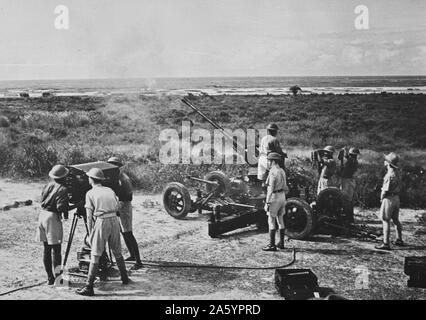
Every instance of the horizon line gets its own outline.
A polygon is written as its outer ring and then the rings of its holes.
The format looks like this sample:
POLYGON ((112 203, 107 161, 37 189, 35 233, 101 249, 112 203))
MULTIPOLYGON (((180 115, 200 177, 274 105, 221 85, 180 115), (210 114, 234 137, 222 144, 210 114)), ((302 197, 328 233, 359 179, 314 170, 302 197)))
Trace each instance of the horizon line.
POLYGON ((0 79, 0 82, 17 81, 76 81, 85 80, 83 81, 92 80, 94 81, 99 80, 134 80, 143 79, 147 80, 160 79, 191 79, 204 78, 208 79, 233 78, 313 78, 326 77, 330 78, 361 77, 367 78, 378 77, 426 77, 426 74, 417 75, 401 74, 391 74, 387 75, 268 75, 246 76, 164 76, 142 77, 111 77, 89 78, 62 78, 40 79, 0 79))

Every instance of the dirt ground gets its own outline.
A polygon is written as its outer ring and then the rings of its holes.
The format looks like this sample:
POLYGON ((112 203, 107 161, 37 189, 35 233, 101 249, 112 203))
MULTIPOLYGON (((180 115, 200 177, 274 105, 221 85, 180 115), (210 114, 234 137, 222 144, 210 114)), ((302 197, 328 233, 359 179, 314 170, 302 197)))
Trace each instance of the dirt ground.
MULTIPOLYGON (((334 237, 325 235, 316 236, 309 241, 288 241, 287 250, 272 253, 264 252, 260 248, 267 243, 267 234, 258 232, 254 226, 234 232, 217 239, 210 238, 207 233, 207 216, 196 213, 190 214, 186 220, 175 220, 164 211, 161 204, 161 195, 136 194, 134 201, 134 232, 139 244, 143 260, 171 262, 249 266, 278 266, 288 263, 292 257, 292 247, 297 249, 296 262, 289 268, 309 268, 317 275, 320 286, 330 288, 336 293, 350 299, 426 299, 426 289, 407 288, 406 283, 408 277, 403 273, 404 256, 425 256, 426 242, 426 226, 418 222, 417 216, 423 215, 424 211, 402 210, 401 219, 403 223, 406 246, 389 252, 382 252, 374 249, 374 241, 357 238, 334 237)), ((123 287, 117 275, 96 284, 97 297, 84 299, 222 299, 281 299, 274 286, 274 270, 249 270, 153 268, 146 267, 130 274, 133 283, 123 287)), ((0 293, 24 286, 38 283, 46 278, 42 263, 42 245, 35 241, 35 229, 40 207, 38 201, 42 183, 26 183, 0 180, 0 208, 18 201, 31 199, 35 202, 30 206, 22 206, 8 210, 0 210, 0 293)), ((69 285, 55 287, 39 286, 2 296, 1 299, 83 299, 73 291, 83 283, 84 278, 72 277, 69 285)), ((76 252, 82 247, 83 233, 83 224, 80 220, 69 258, 68 267, 77 266, 76 252)), ((380 229, 381 225, 374 211, 362 211, 356 210, 356 221, 380 229)), ((64 222, 65 242, 63 246, 64 252, 72 217, 72 213, 69 220, 64 222)))

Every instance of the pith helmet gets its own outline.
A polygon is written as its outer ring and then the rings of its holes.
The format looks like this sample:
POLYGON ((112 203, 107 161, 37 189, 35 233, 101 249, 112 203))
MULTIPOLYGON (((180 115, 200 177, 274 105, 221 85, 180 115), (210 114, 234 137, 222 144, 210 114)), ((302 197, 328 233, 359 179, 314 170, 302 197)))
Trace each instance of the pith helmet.
POLYGON ((60 179, 65 177, 68 175, 69 171, 65 166, 61 165, 56 165, 50 170, 49 175, 50 177, 54 179, 60 179))
POLYGON ((114 156, 114 157, 109 158, 107 162, 118 166, 120 167, 124 165, 123 164, 119 158, 114 156))
POLYGON ((274 131, 278 131, 278 126, 274 123, 270 124, 269 124, 266 129, 269 130, 274 131))
POLYGON ((335 148, 332 146, 329 145, 327 146, 323 149, 323 151, 327 151, 328 152, 333 153, 335 152, 335 148))
POLYGON ((87 176, 97 180, 105 180, 105 178, 104 174, 102 170, 98 168, 92 168, 87 172, 87 176))
POLYGON ((392 152, 387 155, 384 155, 385 161, 389 163, 392 166, 398 169, 399 157, 396 153, 392 152))
POLYGON ((350 148, 349 150, 349 154, 358 155, 360 155, 360 150, 357 148, 350 148))
POLYGON ((274 152, 270 153, 269 153, 267 157, 268 160, 281 160, 282 158, 283 157, 279 154, 274 152))

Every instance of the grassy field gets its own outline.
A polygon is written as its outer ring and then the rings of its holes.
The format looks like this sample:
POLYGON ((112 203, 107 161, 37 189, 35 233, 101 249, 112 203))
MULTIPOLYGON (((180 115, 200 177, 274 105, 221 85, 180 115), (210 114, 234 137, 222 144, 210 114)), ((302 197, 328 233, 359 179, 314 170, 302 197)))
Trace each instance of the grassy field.
MULTIPOLYGON (((0 174, 5 177, 34 179, 44 177, 53 163, 71 164, 106 159, 112 154, 122 156, 127 163, 126 168, 136 187, 148 192, 159 192, 168 181, 182 181, 188 174, 200 176, 213 169, 219 168, 235 175, 238 166, 204 165, 163 165, 157 160, 161 144, 158 138, 161 130, 173 128, 179 129, 183 120, 191 121, 197 128, 212 129, 210 125, 180 102, 180 97, 167 96, 118 95, 109 97, 85 97, 9 98, 0 100, 0 115, 6 116, 10 122, 10 127, 0 129, 0 174)), ((296 172, 300 166, 306 169, 314 187, 314 174, 308 161, 310 150, 330 143, 339 148, 345 146, 357 146, 362 150, 361 168, 358 178, 358 203, 365 206, 374 206, 378 204, 377 192, 383 173, 382 152, 396 151, 401 154, 404 180, 403 205, 411 207, 426 207, 426 177, 422 168, 426 166, 426 95, 377 94, 369 95, 251 96, 215 96, 187 97, 209 116, 225 127, 231 129, 263 128, 270 122, 276 122, 281 129, 279 138, 291 157, 290 171, 296 172)))

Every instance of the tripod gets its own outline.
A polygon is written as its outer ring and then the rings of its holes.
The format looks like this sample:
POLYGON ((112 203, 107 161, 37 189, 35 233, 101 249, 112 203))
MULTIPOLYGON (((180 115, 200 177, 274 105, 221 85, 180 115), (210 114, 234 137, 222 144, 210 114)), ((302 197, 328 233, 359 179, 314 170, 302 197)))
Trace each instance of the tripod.
MULTIPOLYGON (((87 217, 83 207, 78 207, 74 214, 69 235, 67 246, 62 267, 62 270, 64 270, 67 262, 71 247, 77 225, 79 218, 83 219, 86 231, 86 233, 84 241, 87 246, 90 247, 90 245, 88 242, 89 235, 90 233, 87 222, 87 217)), ((109 252, 109 256, 105 250, 101 257, 100 268, 100 274, 101 278, 106 280, 106 275, 108 271, 108 263, 112 264, 112 256, 110 248, 108 246, 109 252)))
POLYGON ((74 214, 72 222, 70 231, 66 250, 65 254, 62 268, 64 269, 67 262, 71 247, 75 232, 79 218, 83 218, 86 230, 85 243, 87 244, 86 240, 89 236, 89 231, 87 223, 87 218, 84 211, 84 208, 80 207, 78 207, 76 212, 74 214))

